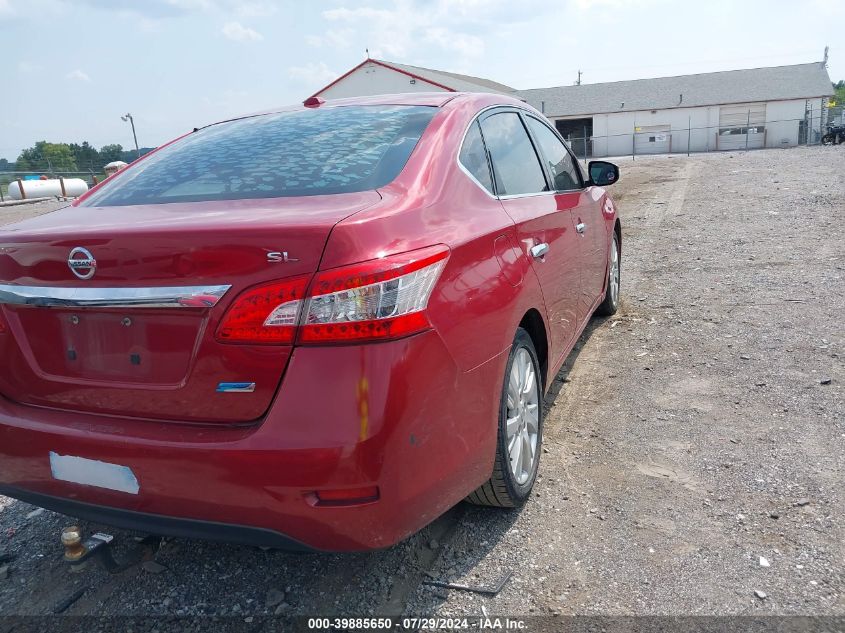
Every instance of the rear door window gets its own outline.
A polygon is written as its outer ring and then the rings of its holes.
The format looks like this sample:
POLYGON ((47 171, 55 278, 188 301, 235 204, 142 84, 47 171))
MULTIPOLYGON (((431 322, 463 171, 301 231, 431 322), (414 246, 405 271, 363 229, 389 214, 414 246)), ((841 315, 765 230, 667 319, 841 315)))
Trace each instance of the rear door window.
POLYGON ((121 173, 84 201, 81 206, 110 206, 302 196, 359 192, 385 186, 398 176, 438 108, 424 106, 348 106, 318 108, 250 117, 203 128, 164 148, 121 173))
POLYGON ((493 184, 483 139, 481 135, 478 122, 476 120, 469 129, 464 139, 459 158, 460 162, 463 166, 479 184, 492 194, 494 190, 493 184))
POLYGON ((525 128, 518 114, 514 112, 502 112, 491 115, 482 121, 482 130, 493 167, 497 193, 501 195, 516 195, 537 193, 549 190, 540 162, 525 128))

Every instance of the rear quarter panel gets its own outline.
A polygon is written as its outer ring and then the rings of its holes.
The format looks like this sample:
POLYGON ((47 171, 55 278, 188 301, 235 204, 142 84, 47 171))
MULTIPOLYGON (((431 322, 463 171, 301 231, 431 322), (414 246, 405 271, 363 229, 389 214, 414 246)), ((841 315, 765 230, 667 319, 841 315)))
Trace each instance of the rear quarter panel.
POLYGON ((381 190, 382 202, 339 223, 331 233, 320 268, 327 269, 438 244, 446 244, 451 250, 450 258, 429 302, 429 316, 463 372, 475 368, 510 347, 519 321, 529 308, 536 308, 546 316, 539 285, 525 253, 517 249, 513 223, 499 201, 476 184, 458 167, 457 158, 461 142, 469 124, 480 109, 497 101, 491 96, 487 104, 483 98, 451 103, 435 117, 397 180, 381 190))

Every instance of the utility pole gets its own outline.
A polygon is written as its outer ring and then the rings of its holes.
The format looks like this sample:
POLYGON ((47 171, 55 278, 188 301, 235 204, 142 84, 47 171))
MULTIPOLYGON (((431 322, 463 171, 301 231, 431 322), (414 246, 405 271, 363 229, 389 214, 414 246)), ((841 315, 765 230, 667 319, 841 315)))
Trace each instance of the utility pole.
POLYGON ((577 70, 578 78, 575 84, 580 86, 581 84, 581 78, 582 74, 583 74, 581 70, 577 70))
POLYGON ((140 158, 140 152, 138 144, 136 132, 134 124, 134 120, 131 114, 127 113, 125 116, 121 116, 121 118, 124 122, 129 121, 131 125, 132 129, 134 142, 136 151, 136 158, 140 158))

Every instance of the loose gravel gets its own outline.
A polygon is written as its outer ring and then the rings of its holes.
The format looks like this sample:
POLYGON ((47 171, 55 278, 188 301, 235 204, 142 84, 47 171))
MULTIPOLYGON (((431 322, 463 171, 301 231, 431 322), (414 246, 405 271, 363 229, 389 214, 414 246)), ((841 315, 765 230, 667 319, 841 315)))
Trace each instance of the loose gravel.
MULTIPOLYGON (((845 215, 845 150, 833 147, 628 159, 620 162, 622 180, 612 188, 624 223, 622 305, 617 316, 592 322, 546 397, 545 447, 535 495, 521 511, 504 511, 460 505, 420 533, 386 552, 348 555, 297 555, 203 542, 167 539, 153 566, 136 567, 114 577, 94 567, 73 575, 62 562, 58 535, 69 519, 0 496, 0 614, 196 615, 335 614, 537 615, 554 614, 646 615, 845 614, 845 552, 842 511, 845 506, 845 418, 843 414, 843 219, 845 215), (512 577, 497 597, 432 587, 422 582, 430 578, 473 585, 494 585, 509 571, 512 577)), ((0 208, 0 224, 13 214, 44 211, 0 208)), ((109 529, 123 541, 132 535, 109 529)))

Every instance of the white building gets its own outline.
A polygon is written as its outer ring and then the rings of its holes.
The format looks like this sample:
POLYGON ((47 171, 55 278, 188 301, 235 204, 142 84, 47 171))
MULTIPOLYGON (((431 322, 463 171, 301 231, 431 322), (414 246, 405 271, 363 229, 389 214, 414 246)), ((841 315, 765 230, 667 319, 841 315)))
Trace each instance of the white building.
POLYGON ((315 94, 326 99, 366 95, 421 91, 494 92, 509 94, 526 101, 550 118, 578 155, 607 156, 637 154, 783 147, 818 141, 825 121, 827 99, 834 93, 824 62, 650 79, 520 90, 485 79, 369 58, 315 94))
POLYGON ((313 95, 326 99, 332 99, 383 94, 442 91, 451 92, 488 92, 514 94, 514 88, 485 79, 419 67, 373 59, 367 59, 313 95))
MULTIPOLYGON (((584 85, 519 91, 519 96, 554 120, 563 136, 575 139, 591 138, 592 155, 598 156, 680 152, 793 146, 807 141, 818 142, 827 98, 834 93, 824 63, 818 63, 584 85)), ((573 140, 573 149, 580 155, 583 151, 583 141, 573 140)))

